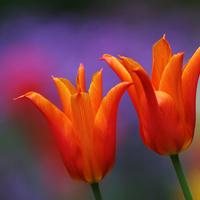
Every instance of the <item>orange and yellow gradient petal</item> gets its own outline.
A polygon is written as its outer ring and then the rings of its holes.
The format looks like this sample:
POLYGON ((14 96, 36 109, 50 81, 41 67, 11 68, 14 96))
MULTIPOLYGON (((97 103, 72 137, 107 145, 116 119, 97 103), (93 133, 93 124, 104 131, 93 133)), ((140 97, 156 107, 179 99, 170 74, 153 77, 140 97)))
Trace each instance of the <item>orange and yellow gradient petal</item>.
POLYGON ((146 146, 155 152, 162 155, 174 155, 186 149, 192 141, 194 132, 196 115, 196 91, 198 80, 200 73, 200 47, 198 49, 182 70, 183 60, 183 53, 179 53, 172 56, 171 48, 164 35, 153 47, 153 54, 152 75, 150 80, 145 70, 136 62, 129 58, 123 57, 119 60, 112 56, 105 54, 102 59, 106 61, 108 64, 116 73, 122 81, 135 82, 128 90, 131 99, 137 112, 140 124, 140 133, 143 141, 146 146))
POLYGON ((110 172, 115 162, 116 140, 116 127, 117 111, 120 100, 123 94, 132 83, 126 82, 121 83, 112 88, 102 100, 102 69, 93 75, 91 84, 89 89, 89 93, 86 93, 85 80, 85 73, 83 65, 80 64, 76 81, 76 89, 67 79, 61 78, 56 78, 52 77, 58 91, 62 106, 63 112, 60 110, 48 100, 38 93, 30 92, 15 99, 27 98, 40 110, 46 119, 53 133, 64 164, 68 173, 74 180, 87 182, 90 183, 94 183, 99 181, 110 172))

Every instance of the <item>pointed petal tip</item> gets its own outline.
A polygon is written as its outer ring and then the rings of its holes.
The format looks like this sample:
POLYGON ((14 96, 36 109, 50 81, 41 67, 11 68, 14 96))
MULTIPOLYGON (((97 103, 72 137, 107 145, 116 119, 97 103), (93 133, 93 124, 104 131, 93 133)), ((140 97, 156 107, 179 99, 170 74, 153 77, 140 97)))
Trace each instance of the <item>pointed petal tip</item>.
POLYGON ((25 94, 15 98, 12 99, 14 100, 18 100, 24 98, 25 98, 33 93, 34 92, 29 92, 25 94))
POLYGON ((175 57, 181 59, 179 60, 183 60, 183 59, 185 52, 180 52, 178 53, 173 55, 172 57, 175 58, 175 57))
POLYGON ((55 83, 55 79, 56 80, 58 79, 52 75, 51 76, 52 79, 55 83))
POLYGON ((163 37, 164 40, 166 40, 166 34, 164 34, 163 37))
POLYGON ((105 60, 106 57, 112 57, 112 56, 108 54, 105 54, 102 56, 103 57, 98 60, 102 61, 100 60, 105 60))
POLYGON ((102 68, 94 74, 92 75, 95 75, 103 72, 103 68, 102 68))
POLYGON ((103 72, 103 68, 102 67, 99 71, 99 73, 102 73, 103 72))
POLYGON ((51 77, 54 82, 54 83, 60 79, 59 77, 54 77, 52 74, 51 77))
POLYGON ((78 91, 82 92, 86 92, 86 86, 85 75, 85 71, 84 67, 82 63, 81 62, 78 69, 78 73, 76 79, 76 87, 78 91))
POLYGON ((25 97, 25 95, 21 95, 21 96, 14 98, 13 99, 13 100, 17 100, 21 99, 25 97))
POLYGON ((166 34, 163 34, 163 37, 159 40, 157 40, 159 41, 154 44, 155 45, 157 43, 163 41, 167 43, 169 42, 166 40, 166 34))
POLYGON ((181 53, 177 53, 180 54, 182 56, 184 56, 185 52, 179 52, 181 53))
POLYGON ((84 70, 84 67, 82 63, 80 63, 79 66, 79 68, 83 68, 84 70))

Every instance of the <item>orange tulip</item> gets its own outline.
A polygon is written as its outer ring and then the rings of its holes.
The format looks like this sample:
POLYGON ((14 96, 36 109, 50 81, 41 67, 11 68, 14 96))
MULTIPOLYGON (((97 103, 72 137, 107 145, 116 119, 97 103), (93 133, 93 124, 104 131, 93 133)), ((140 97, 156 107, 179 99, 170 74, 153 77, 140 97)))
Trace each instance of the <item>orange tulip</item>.
POLYGON ((112 88, 108 93, 106 97, 102 99, 102 69, 93 75, 91 84, 88 93, 86 93, 84 68, 81 63, 78 71, 78 75, 76 81, 77 90, 67 79, 61 78, 52 78, 57 88, 62 104, 63 112, 40 94, 33 92, 29 92, 17 98, 17 99, 26 98, 32 101, 35 105, 42 113, 46 119, 52 131, 57 143, 64 164, 69 175, 74 179, 78 181, 84 181, 90 183, 94 183, 99 181, 110 172, 115 162, 116 142, 116 122, 118 105, 121 98, 126 89, 132 84, 128 83, 121 83, 112 88))
POLYGON ((109 55, 104 55, 103 58, 116 73, 122 81, 135 82, 132 86, 127 89, 137 112, 140 124, 140 133, 143 141, 146 146, 155 152, 162 155, 174 155, 186 149, 191 143, 193 138, 196 114, 196 91, 200 70, 200 49, 199 47, 192 57, 182 70, 183 58, 184 53, 179 53, 172 56, 170 45, 165 39, 165 34, 153 47, 153 66, 151 80, 146 72, 138 63, 127 57, 120 57, 121 60, 109 55))

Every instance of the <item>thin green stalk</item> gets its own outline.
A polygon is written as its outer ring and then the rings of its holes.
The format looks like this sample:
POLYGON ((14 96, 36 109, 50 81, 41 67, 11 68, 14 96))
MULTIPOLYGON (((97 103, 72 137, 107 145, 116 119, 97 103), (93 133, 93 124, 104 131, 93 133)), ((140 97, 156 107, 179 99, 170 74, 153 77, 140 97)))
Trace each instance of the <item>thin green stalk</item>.
POLYGON ((91 186, 96 200, 102 200, 102 197, 100 192, 99 185, 98 183, 93 183, 89 185, 91 185, 91 186))
POLYGON ((174 155, 171 155, 170 157, 172 161, 174 167, 178 178, 182 189, 184 195, 186 200, 193 200, 193 197, 192 196, 188 185, 183 171, 178 155, 178 154, 174 155))

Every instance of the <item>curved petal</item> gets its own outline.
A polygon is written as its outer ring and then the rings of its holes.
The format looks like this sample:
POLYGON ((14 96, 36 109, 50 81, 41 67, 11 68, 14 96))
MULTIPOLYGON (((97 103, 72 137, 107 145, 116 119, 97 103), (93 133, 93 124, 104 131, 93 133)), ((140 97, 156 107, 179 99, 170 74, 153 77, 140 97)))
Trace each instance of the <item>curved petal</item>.
POLYGON ((98 167, 96 163, 96 159, 94 156, 94 151, 92 143, 93 136, 94 116, 91 101, 89 95, 86 93, 79 92, 79 93, 72 95, 71 99, 72 113, 72 122, 76 135, 77 141, 80 147, 82 152, 82 156, 80 162, 79 160, 80 165, 76 167, 78 168, 78 170, 82 175, 88 183, 96 182, 96 176, 98 167))
POLYGON ((182 77, 182 92, 185 110, 185 113, 186 123, 190 133, 189 137, 191 141, 192 136, 193 138, 195 124, 196 116, 196 93, 197 85, 200 73, 200 46, 186 65, 183 70, 182 77))
POLYGON ((122 96, 125 91, 132 83, 131 83, 124 82, 117 85, 111 89, 103 100, 97 113, 94 124, 93 143, 94 148, 95 152, 95 156, 98 160, 98 164, 101 168, 99 176, 99 180, 101 180, 105 175, 109 173, 113 166, 115 161, 116 143, 116 127, 117 111, 120 100, 122 96))
POLYGON ((136 70, 141 70, 145 72, 143 73, 147 73, 145 71, 138 63, 131 59, 126 57, 120 57, 122 60, 125 67, 130 74, 132 78, 132 82, 134 82, 134 85, 128 89, 128 93, 131 89, 132 94, 129 93, 136 110, 138 114, 139 119, 140 118, 139 111, 139 103, 141 95, 144 91, 142 84, 139 78, 133 71, 136 70))
POLYGON ((115 72, 118 76, 122 82, 132 82, 132 79, 129 73, 123 65, 121 61, 118 59, 110 55, 106 54, 104 54, 102 58, 99 60, 105 60, 108 64, 115 72))
POLYGON ((52 75, 52 78, 55 84, 58 91, 59 95, 62 105, 63 110, 67 117, 71 120, 71 95, 77 93, 77 91, 73 85, 71 84, 69 80, 62 78, 54 78, 52 75))
MULTIPOLYGON (((143 85, 145 95, 142 95, 140 101, 141 114, 140 123, 140 130, 141 136, 143 140, 147 147, 148 147, 157 153, 163 155, 169 155, 180 152, 182 149, 185 137, 185 132, 184 127, 180 118, 180 111, 176 102, 173 97, 166 93, 168 92, 166 87, 162 86, 161 88, 167 92, 156 91, 156 93, 153 88, 150 80, 147 73, 141 69, 136 69, 132 71, 134 71, 140 79, 143 85)), ((162 78, 166 80, 165 76, 164 74, 162 78)), ((169 84, 169 80, 167 83, 169 84)))
POLYGON ((169 62, 163 72, 162 78, 161 78, 159 90, 165 92, 171 96, 173 98, 179 109, 181 120, 184 127, 185 125, 185 113, 183 104, 182 93, 181 77, 182 71, 183 58, 184 54, 183 53, 179 53, 177 54, 172 56, 169 62))
MULTIPOLYGON (((143 91, 144 91, 141 95, 141 97, 144 92, 147 100, 148 98, 148 103, 149 109, 153 112, 151 113, 156 113, 158 108, 158 105, 157 100, 155 94, 154 88, 153 88, 150 80, 146 71, 140 68, 138 70, 138 68, 132 71, 135 73, 136 73, 141 82, 143 87, 143 91)), ((141 107, 141 101, 139 98, 139 103, 141 107)))
POLYGON ((185 137, 184 131, 180 119, 179 111, 176 104, 169 94, 159 91, 155 93, 158 103, 158 113, 153 113, 148 104, 148 98, 144 95, 142 96, 141 101, 141 119, 140 132, 144 143, 148 147, 155 152, 161 155, 171 155, 179 153, 182 149, 184 143, 185 137))
MULTIPOLYGON (((123 62, 122 62, 116 58, 107 54, 104 54, 102 58, 99 60, 105 60, 108 64, 114 71, 118 76, 122 82, 129 82, 131 83, 136 81, 137 80, 132 80, 132 78, 129 72, 125 67, 123 62)), ((137 93, 134 85, 128 88, 128 92, 133 103, 135 107, 137 113, 139 114, 139 109, 138 104, 137 93)), ((125 57, 121 57, 122 59, 125 57)))
MULTIPOLYGON (((57 80, 59 81, 56 81, 57 82, 55 83, 60 82, 60 83, 58 83, 59 86, 61 83, 64 84, 65 86, 69 91, 71 95, 77 93, 77 90, 76 89, 73 85, 68 79, 62 78, 56 78, 52 76, 53 81, 56 82, 54 81, 57 80)), ((56 85, 57 87, 57 83, 56 85)))
POLYGON ((152 72, 151 79, 152 85, 153 85, 155 90, 158 90, 159 86, 163 71, 164 70, 172 55, 171 48, 169 44, 165 39, 165 34, 164 37, 154 44, 153 49, 153 61, 152 72))
POLYGON ((40 94, 34 92, 30 92, 17 98, 17 99, 24 98, 24 97, 30 100, 42 113, 46 119, 49 125, 56 140, 57 145, 63 161, 67 171, 72 178, 79 181, 84 181, 84 179, 80 176, 79 171, 76 166, 77 166, 78 158, 81 157, 81 152, 77 144, 74 131, 72 125, 70 121, 63 112, 62 112, 54 105, 40 94))
POLYGON ((85 77, 85 72, 84 68, 82 64, 81 63, 78 70, 78 74, 76 80, 76 86, 78 91, 81 92, 86 92, 85 77))
POLYGON ((99 108, 103 97, 102 84, 102 73, 103 69, 99 71, 92 76, 92 81, 90 85, 89 91, 89 95, 91 100, 92 106, 94 112, 94 116, 95 116, 99 108))

